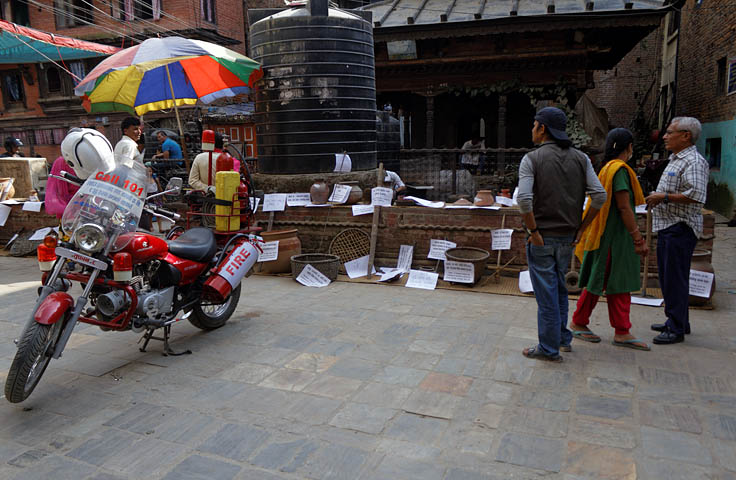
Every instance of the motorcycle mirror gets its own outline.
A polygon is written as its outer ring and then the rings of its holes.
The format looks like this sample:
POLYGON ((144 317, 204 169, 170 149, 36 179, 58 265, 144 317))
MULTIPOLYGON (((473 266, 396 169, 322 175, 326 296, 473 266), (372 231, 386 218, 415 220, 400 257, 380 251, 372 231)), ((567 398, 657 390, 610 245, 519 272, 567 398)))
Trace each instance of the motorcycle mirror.
POLYGON ((170 190, 175 190, 175 194, 180 192, 183 185, 183 181, 182 178, 178 177, 172 177, 167 184, 165 188, 165 190, 169 191, 170 190))

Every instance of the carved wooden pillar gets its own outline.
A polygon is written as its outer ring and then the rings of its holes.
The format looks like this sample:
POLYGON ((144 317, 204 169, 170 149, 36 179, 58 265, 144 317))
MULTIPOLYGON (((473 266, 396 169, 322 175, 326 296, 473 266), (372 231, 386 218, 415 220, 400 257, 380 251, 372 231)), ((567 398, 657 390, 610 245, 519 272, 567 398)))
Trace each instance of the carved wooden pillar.
POLYGON ((426 137, 425 148, 434 148, 434 95, 426 95, 426 137))
MULTIPOLYGON (((499 95, 498 102, 498 116, 497 139, 497 144, 499 149, 502 149, 506 147, 506 122, 507 100, 507 95, 499 95)), ((505 152, 498 152, 497 157, 497 170, 503 175, 505 171, 505 152)))

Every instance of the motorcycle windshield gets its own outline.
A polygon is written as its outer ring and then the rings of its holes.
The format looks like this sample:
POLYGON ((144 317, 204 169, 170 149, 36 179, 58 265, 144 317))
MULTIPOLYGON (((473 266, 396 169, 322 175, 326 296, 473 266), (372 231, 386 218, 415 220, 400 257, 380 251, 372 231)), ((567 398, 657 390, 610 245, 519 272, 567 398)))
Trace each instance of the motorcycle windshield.
POLYGON ((100 251, 114 252, 123 249, 133 238, 145 203, 147 175, 146 168, 138 162, 126 159, 116 159, 116 167, 109 172, 97 171, 88 178, 70 201, 64 211, 61 222, 61 228, 77 248, 88 254, 96 253, 100 251))

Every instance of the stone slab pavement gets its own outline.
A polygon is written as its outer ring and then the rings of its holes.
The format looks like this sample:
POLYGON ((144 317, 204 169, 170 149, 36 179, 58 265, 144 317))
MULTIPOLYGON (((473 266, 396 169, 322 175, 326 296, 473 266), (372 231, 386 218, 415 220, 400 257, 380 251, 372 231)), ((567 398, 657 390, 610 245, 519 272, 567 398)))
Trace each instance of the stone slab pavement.
MULTIPOLYGON (((682 345, 654 346, 650 353, 613 347, 605 306, 597 308, 592 324, 603 340, 599 345, 576 341, 561 365, 524 359, 520 350, 536 342, 536 304, 532 298, 359 284, 337 283, 322 289, 304 288, 289 278, 254 276, 246 280, 239 306, 230 323, 218 330, 204 334, 184 322, 174 327, 176 349, 192 349, 193 355, 162 357, 158 343, 139 353, 134 333, 103 332, 95 327, 79 325, 62 360, 52 362, 36 392, 22 404, 12 405, 0 398, 0 479, 111 480, 128 479, 207 480, 347 479, 351 480, 610 479, 736 479, 736 332, 733 327, 736 291, 736 228, 717 227, 715 265, 718 272, 714 310, 692 310, 693 332, 682 345)), ((39 276, 34 259, 0 258, 0 382, 4 379, 15 350, 13 342, 32 306, 39 276)), ((650 341, 649 323, 662 320, 662 308, 632 306, 633 333, 650 341)))

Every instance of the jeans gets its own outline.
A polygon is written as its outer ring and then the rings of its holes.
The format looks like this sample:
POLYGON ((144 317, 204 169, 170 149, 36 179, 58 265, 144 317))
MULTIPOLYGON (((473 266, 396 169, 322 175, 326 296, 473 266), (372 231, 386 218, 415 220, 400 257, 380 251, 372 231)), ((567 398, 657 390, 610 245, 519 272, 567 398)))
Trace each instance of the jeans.
POLYGON ((690 329, 689 318, 689 279, 691 258, 698 239, 692 230, 685 222, 681 222, 657 232, 657 250, 658 276, 664 299, 665 307, 666 325, 673 334, 681 335, 690 329))
POLYGON ((572 332, 566 327, 569 308, 568 292, 565 281, 565 276, 571 263, 573 235, 561 237, 543 237, 544 246, 537 246, 527 243, 526 251, 531 281, 538 306, 537 318, 539 343, 538 347, 543 354, 551 356, 559 355, 559 345, 570 345, 572 338, 572 332))

